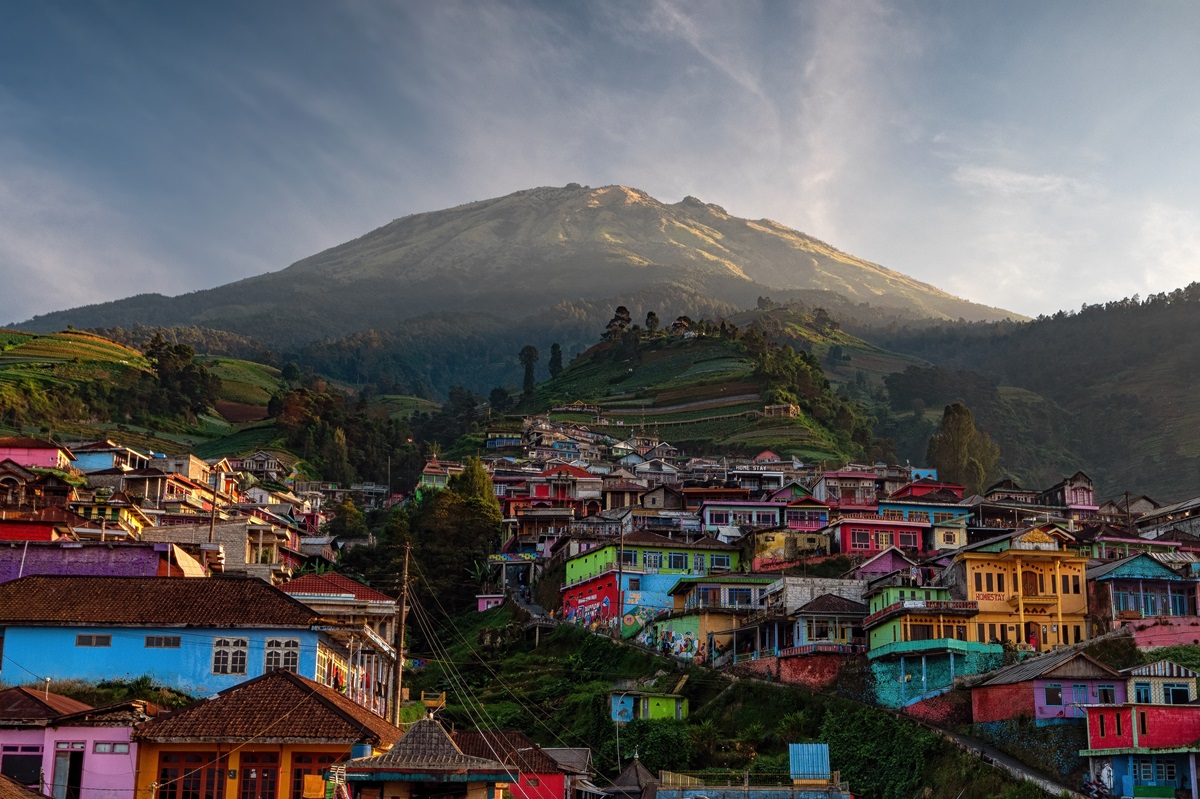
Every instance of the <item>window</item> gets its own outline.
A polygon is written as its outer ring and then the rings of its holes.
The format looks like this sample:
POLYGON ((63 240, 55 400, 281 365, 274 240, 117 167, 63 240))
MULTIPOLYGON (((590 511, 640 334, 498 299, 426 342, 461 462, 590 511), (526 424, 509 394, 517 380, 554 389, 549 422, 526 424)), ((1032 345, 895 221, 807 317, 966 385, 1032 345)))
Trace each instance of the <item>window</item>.
POLYGON ((994 590, 994 585, 993 580, 994 578, 993 573, 989 572, 985 576, 985 585, 987 593, 992 593, 994 590))
POLYGON ((918 548, 918 541, 917 534, 912 532, 900 532, 898 535, 898 543, 901 548, 910 549, 914 549, 918 548))
POLYGON ((1122 731, 1122 719, 1123 717, 1121 713, 1114 714, 1115 726, 1115 735, 1119 737, 1123 734, 1122 731))
POLYGON ((265 672, 280 670, 297 672, 300 644, 299 639, 266 639, 265 672))
POLYGON ((297 753, 292 756, 292 793, 290 799, 302 799, 305 776, 310 775, 322 776, 338 760, 338 756, 330 754, 304 753, 297 753))
POLYGON ((1068 575, 1064 574, 1061 577, 1061 594, 1065 594, 1069 593, 1069 579, 1068 575))
POLYGON ((956 537, 955 533, 951 532, 943 532, 942 536, 942 540, 944 544, 950 545, 954 545, 956 542, 956 537))
POLYGON ((78 634, 76 637, 76 647, 111 647, 111 635, 85 634, 78 634))
POLYGON ((673 552, 668 554, 667 559, 667 568, 674 570, 687 570, 687 557, 685 553, 677 553, 673 552))
POLYGON ((1005 574, 1001 572, 997 574, 997 590, 1001 593, 1005 593, 1005 574))
POLYGON ((1147 713, 1144 711, 1142 711, 1138 714, 1139 718, 1139 726, 1141 735, 1147 735, 1147 713))
POLYGON ((637 566, 637 550, 633 549, 622 549, 620 557, 621 563, 626 566, 637 566))
POLYGON ((714 555, 711 556, 711 568, 716 569, 731 569, 731 559, 730 555, 714 555))
POLYGON ((1152 781, 1154 777, 1153 762, 1151 758, 1142 758, 1137 761, 1138 775, 1140 780, 1144 782, 1148 782, 1152 781))
POLYGON ((1190 700, 1188 685, 1186 684, 1167 683, 1163 685, 1163 698, 1165 704, 1187 704, 1190 700))
POLYGON ((240 772, 238 776, 240 781, 238 799, 256 799, 276 796, 279 770, 279 755, 275 753, 243 753, 240 757, 240 772))
POLYGON ((1098 725, 1099 737, 1106 737, 1105 724, 1105 716, 1101 713, 1098 718, 1098 725))
POLYGON ((42 759, 42 747, 38 745, 14 745, 3 745, 3 753, 0 757, 0 773, 20 783, 27 785, 35 785, 39 784, 42 759))
POLYGON ((1135 697, 1134 701, 1137 703, 1148 704, 1152 702, 1151 684, 1147 683, 1135 683, 1134 688, 1135 697))
POLYGON ((1106 685, 1098 685, 1097 692, 1098 702, 1101 704, 1115 704, 1115 686, 1111 684, 1106 685))
POLYGON ((713 526, 728 526, 730 521, 730 515, 728 511, 712 511, 709 515, 709 524, 713 526))
POLYGON ((974 575, 975 589, 975 593, 982 593, 983 591, 982 578, 982 573, 977 571, 974 575))
POLYGON ((145 648, 180 648, 181 644, 181 636, 145 636, 145 648))
POLYGON ((126 742, 94 742, 93 751, 100 754, 128 754, 130 745, 126 742))
POLYGON ((877 546, 881 549, 889 547, 892 543, 892 534, 889 532, 881 532, 877 534, 877 546))
POLYGON ((871 534, 869 530, 865 529, 859 529, 851 528, 851 549, 871 549, 871 534))
POLYGON ((1062 688, 1061 684, 1045 684, 1045 704, 1048 706, 1059 706, 1063 705, 1062 688))
POLYGON ((751 605, 752 601, 752 591, 748 588, 730 588, 728 591, 728 598, 730 606, 739 607, 747 607, 751 605))
POLYGON ((645 569, 657 569, 661 568, 662 562, 662 554, 658 552, 650 552, 648 551, 643 553, 643 561, 645 569))
POLYGON ((631 577, 628 581, 628 590, 633 591, 640 591, 640 577, 631 577))
POLYGON ((1176 765, 1174 761, 1159 759, 1155 763, 1155 777, 1157 782, 1174 782, 1176 778, 1176 765))
POLYGON ((214 640, 213 661, 213 666, 212 670, 214 674, 223 674, 242 675, 246 674, 248 647, 248 639, 240 638, 218 638, 214 640))

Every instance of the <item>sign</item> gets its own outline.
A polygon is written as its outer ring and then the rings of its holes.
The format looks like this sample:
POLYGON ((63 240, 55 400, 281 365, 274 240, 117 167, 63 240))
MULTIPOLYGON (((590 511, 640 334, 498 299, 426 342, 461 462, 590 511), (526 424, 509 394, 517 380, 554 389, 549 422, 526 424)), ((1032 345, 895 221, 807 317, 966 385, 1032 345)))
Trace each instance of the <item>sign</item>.
POLYGON ((975 598, 979 601, 1005 601, 1007 597, 1002 593, 977 593, 975 598))

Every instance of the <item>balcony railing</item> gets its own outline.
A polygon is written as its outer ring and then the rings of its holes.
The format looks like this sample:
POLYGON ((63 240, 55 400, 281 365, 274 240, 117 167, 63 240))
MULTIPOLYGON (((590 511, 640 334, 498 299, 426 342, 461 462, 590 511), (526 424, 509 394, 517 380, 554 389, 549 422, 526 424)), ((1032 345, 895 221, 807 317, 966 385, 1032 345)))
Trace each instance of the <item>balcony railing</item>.
POLYGON ((694 597, 688 599, 684 605, 684 610, 711 609, 723 609, 736 610, 748 612, 758 610, 759 606, 754 602, 750 600, 743 602, 737 602, 721 599, 703 599, 694 597))
POLYGON ((870 627, 896 615, 907 612, 932 612, 945 614, 968 615, 974 615, 978 613, 978 602, 974 601, 944 600, 903 600, 892 604, 866 617, 863 623, 865 627, 870 627))

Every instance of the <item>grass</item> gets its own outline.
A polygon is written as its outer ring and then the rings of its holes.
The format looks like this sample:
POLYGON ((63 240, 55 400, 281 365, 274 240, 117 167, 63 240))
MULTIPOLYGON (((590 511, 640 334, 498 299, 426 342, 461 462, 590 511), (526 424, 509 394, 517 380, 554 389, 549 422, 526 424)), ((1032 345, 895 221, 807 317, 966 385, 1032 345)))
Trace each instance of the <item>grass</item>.
POLYGON ((375 400, 376 404, 384 409, 393 418, 407 420, 417 413, 431 413, 441 408, 440 404, 430 400, 418 397, 403 395, 382 395, 375 400))
POLYGON ((219 399, 236 403, 265 407, 273 394, 285 386, 278 369, 258 363, 230 358, 200 358, 221 381, 219 399))

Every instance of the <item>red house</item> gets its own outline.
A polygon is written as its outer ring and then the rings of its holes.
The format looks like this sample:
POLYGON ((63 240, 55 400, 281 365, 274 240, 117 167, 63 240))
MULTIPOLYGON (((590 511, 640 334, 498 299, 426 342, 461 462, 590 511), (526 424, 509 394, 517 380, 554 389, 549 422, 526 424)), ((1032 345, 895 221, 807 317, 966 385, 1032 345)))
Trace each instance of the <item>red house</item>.
POLYGON ((1154 796, 1176 796, 1181 790, 1197 797, 1197 754, 1200 750, 1200 705, 1188 704, 1161 705, 1126 703, 1110 707, 1096 706, 1086 708, 1087 718, 1088 748, 1079 753, 1088 758, 1090 774, 1109 788, 1114 797, 1154 796))
POLYGON ((452 739, 463 753, 470 756, 500 761, 518 772, 518 781, 514 784, 510 783, 509 790, 516 799, 570 799, 566 794, 566 775, 556 761, 548 755, 529 737, 518 731, 492 731, 460 730, 452 733, 452 739))
POLYGON ((562 610, 565 618, 589 624, 594 621, 602 621, 615 615, 618 611, 618 600, 617 575, 613 570, 604 573, 565 588, 563 592, 563 605, 562 610))
POLYGON ((838 519, 830 524, 826 530, 830 536, 832 550, 837 553, 852 555, 873 556, 893 546, 906 551, 917 551, 921 549, 925 538, 924 531, 930 527, 927 523, 890 520, 874 517, 852 517, 838 519))

